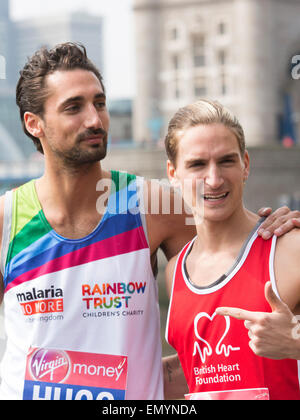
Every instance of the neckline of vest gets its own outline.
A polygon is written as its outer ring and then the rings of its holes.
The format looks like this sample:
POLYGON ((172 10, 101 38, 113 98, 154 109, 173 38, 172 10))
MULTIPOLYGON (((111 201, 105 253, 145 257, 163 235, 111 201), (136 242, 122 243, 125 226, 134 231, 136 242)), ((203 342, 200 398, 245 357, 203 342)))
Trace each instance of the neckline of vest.
MULTIPOLYGON (((93 230, 87 235, 81 238, 74 239, 65 237, 61 235, 57 232, 53 228, 48 221, 45 215, 38 197, 35 185, 35 180, 32 180, 32 189, 35 202, 39 209, 39 216, 41 221, 48 229, 50 234, 60 241, 68 243, 72 243, 74 244, 83 242, 87 241, 96 234, 101 227, 103 223, 108 216, 109 202, 110 204, 112 193, 112 188, 110 191, 108 198, 107 204, 104 212, 99 222, 93 230)), ((115 179, 114 178, 114 171, 110 171, 111 175, 111 180, 115 179)))
POLYGON ((242 246, 236 259, 233 264, 225 274, 221 275, 218 279, 214 281, 210 284, 206 286, 199 286, 192 282, 188 273, 186 265, 186 260, 192 249, 194 242, 198 236, 194 237, 184 255, 182 261, 182 273, 185 280, 188 286, 192 289, 199 293, 209 293, 213 292, 215 287, 219 286, 227 280, 230 280, 235 270, 246 258, 251 248, 252 244, 257 237, 257 232, 260 226, 266 218, 262 217, 256 224, 249 234, 242 246))

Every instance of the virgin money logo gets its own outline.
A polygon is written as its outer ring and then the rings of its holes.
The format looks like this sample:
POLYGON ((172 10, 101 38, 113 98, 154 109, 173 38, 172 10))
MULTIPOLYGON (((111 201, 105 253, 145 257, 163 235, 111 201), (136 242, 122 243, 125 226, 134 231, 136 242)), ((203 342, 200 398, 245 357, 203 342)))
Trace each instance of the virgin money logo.
POLYGON ((59 383, 64 381, 68 375, 70 370, 70 363, 69 359, 67 355, 64 351, 58 350, 39 349, 34 352, 31 358, 30 365, 30 371, 33 377, 37 381, 47 382, 54 383, 59 383))
MULTIPOLYGON (((207 358, 215 353, 215 354, 220 355, 223 353, 225 357, 228 357, 232 351, 239 351, 241 347, 233 347, 224 343, 226 337, 230 328, 230 316, 219 316, 215 319, 216 313, 211 316, 204 312, 199 312, 194 320, 194 332, 196 339, 194 343, 193 357, 198 353, 202 362, 205 363, 207 358), (206 333, 211 329, 209 328, 213 328, 214 333, 218 332, 218 336, 210 339, 205 339, 207 334, 206 333)), ((207 335, 211 336, 210 334, 207 335)))

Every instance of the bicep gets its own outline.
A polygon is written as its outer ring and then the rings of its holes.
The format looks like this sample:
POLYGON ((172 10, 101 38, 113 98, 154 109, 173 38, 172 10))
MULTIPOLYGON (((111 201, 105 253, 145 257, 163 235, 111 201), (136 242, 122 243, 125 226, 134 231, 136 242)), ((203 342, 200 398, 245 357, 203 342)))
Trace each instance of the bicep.
POLYGON ((147 186, 147 192, 144 199, 148 201, 147 209, 151 211, 146 212, 146 223, 151 255, 155 253, 160 247, 168 260, 178 253, 183 247, 187 243, 195 236, 196 232, 195 225, 191 223, 192 221, 190 216, 186 213, 183 204, 181 207, 175 203, 178 200, 183 200, 180 197, 167 187, 163 188, 155 183, 151 187, 152 194, 149 194, 149 186, 147 186), (152 211, 152 202, 154 198, 158 201, 158 203, 156 211, 152 211))
POLYGON ((276 284, 280 298, 284 302, 289 306, 290 310, 294 312, 298 310, 300 306, 300 266, 299 262, 300 244, 300 231, 291 231, 291 232, 277 240, 277 244, 275 252, 274 271, 276 284))
POLYGON ((177 256, 175 256, 167 263, 165 271, 166 290, 167 290, 168 297, 170 298, 172 290, 173 279, 174 275, 175 265, 176 267, 177 256))
POLYGON ((185 225, 182 217, 177 218, 173 216, 172 219, 173 219, 169 225, 169 231, 167 236, 163 242, 162 241, 161 247, 168 260, 175 255, 196 235, 196 231, 195 226, 191 225, 185 225))

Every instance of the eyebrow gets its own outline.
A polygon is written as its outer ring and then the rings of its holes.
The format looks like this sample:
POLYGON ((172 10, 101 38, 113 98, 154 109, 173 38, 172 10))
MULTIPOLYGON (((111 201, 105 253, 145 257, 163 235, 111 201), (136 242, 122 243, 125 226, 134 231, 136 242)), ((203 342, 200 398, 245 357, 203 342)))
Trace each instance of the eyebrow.
MULTIPOLYGON (((189 167, 190 165, 202 163, 206 163, 207 161, 207 159, 203 158, 192 158, 186 161, 185 162, 185 167, 189 167)), ((221 156, 218 158, 217 159, 218 162, 228 159, 236 159, 239 155, 239 153, 235 152, 231 153, 229 153, 221 156)))
MULTIPOLYGON (((80 96, 77 96, 71 97, 62 102, 59 106, 58 109, 61 110, 64 108, 68 105, 75 102, 82 102, 84 99, 84 97, 79 95, 80 96)), ((101 99, 107 100, 106 99, 106 95, 103 93, 99 93, 94 96, 94 100, 101 99)))
POLYGON ((234 153, 230 153, 223 156, 218 159, 218 160, 222 160, 226 159, 235 158, 239 157, 239 153, 237 152, 232 152, 234 153))

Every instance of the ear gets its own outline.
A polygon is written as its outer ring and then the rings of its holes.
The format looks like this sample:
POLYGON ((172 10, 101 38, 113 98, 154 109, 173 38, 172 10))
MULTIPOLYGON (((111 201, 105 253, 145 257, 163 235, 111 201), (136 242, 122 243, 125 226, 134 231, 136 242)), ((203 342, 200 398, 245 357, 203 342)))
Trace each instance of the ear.
POLYGON ((244 165, 244 180, 245 182, 248 178, 250 171, 250 159, 248 151, 246 150, 244 154, 244 159, 243 157, 244 165))
POLYGON ((37 115, 33 113, 29 112, 25 112, 24 116, 24 120, 25 126, 27 130, 31 135, 35 137, 40 138, 44 135, 42 119, 37 115))
POLYGON ((176 169, 173 163, 169 160, 167 160, 167 172, 168 178, 170 182, 173 187, 179 187, 180 185, 179 181, 177 178, 176 169))

